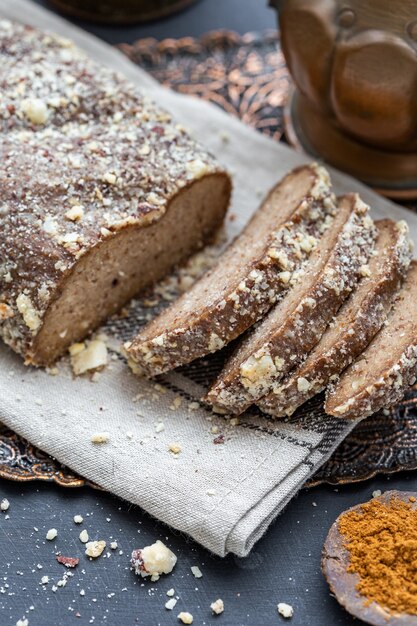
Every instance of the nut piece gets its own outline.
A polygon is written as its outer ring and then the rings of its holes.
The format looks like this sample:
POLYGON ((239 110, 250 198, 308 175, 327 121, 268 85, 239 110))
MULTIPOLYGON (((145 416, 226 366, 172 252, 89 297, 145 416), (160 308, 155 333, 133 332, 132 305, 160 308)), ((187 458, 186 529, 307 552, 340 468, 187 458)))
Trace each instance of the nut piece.
POLYGON ((195 578, 201 578, 203 575, 199 567, 197 566, 192 566, 191 569, 191 571, 195 578))
POLYGON ((0 510, 4 512, 8 510, 10 506, 10 502, 5 498, 1 500, 0 505, 0 510))
POLYGON ((177 561, 176 555, 158 539, 154 544, 145 547, 141 549, 137 549, 132 552, 132 557, 131 562, 136 574, 144 577, 151 576, 151 581, 157 581, 161 574, 167 574, 172 571, 177 561))
POLYGON ((73 371, 76 376, 83 374, 88 371, 99 369, 107 365, 108 357, 106 344, 101 340, 93 340, 84 344, 74 344, 69 350, 71 357, 71 363, 73 371))
POLYGON ((81 524, 83 521, 83 517, 80 515, 75 515, 73 519, 76 524, 81 524))
POLYGON ((86 529, 85 529, 80 532, 79 538, 82 543, 87 543, 89 539, 88 533, 86 529))
POLYGON ((210 607, 214 614, 215 613, 216 615, 221 614, 224 610, 224 603, 222 599, 217 599, 215 602, 211 603, 210 607))
POLYGON ((46 535, 46 539, 50 541, 54 540, 57 537, 58 533, 57 529, 53 528, 49 529, 46 535))
POLYGON ((188 612, 180 612, 177 617, 183 624, 192 624, 193 622, 193 616, 188 612))
POLYGON ((178 601, 174 598, 170 598, 165 604, 165 608, 168 610, 172 610, 175 606, 177 602, 178 601))
POLYGON ((109 433, 105 432, 101 433, 96 433, 91 436, 91 442, 95 444, 99 444, 106 443, 108 442, 110 437, 109 433))
POLYGON ((99 557, 102 553, 104 550, 106 546, 106 542, 102 540, 98 540, 100 541, 93 541, 86 543, 86 547, 85 554, 90 557, 95 558, 99 557))
POLYGON ((282 615, 285 618, 290 618, 293 616, 294 612, 293 608, 291 605, 282 602, 277 604, 278 613, 282 615))

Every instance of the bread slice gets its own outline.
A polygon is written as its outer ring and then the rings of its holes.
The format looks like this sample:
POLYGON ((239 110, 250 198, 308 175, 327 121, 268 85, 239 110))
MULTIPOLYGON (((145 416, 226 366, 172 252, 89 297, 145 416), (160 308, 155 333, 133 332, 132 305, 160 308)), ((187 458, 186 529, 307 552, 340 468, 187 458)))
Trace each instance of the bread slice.
POLYGON ((355 285, 371 253, 375 236, 375 227, 368 213, 368 206, 363 203, 357 194, 349 194, 340 199, 336 216, 309 259, 304 274, 296 284, 237 349, 230 359, 207 395, 205 400, 232 413, 239 413, 268 393, 274 385, 291 369, 303 360, 308 352, 316 345, 332 318, 355 285))
POLYGON ((230 177, 211 155, 200 146, 167 114, 122 77, 90 60, 70 42, 22 25, 0 21, 0 60, 2 71, 2 101, 0 117, 1 158, 0 163, 0 337, 31 364, 51 364, 72 342, 80 340, 140 291, 157 280, 207 242, 222 223, 228 206, 231 190, 230 177))
POLYGON ((410 263, 412 247, 409 237, 407 224, 403 221, 396 223, 388 219, 376 222, 378 234, 375 247, 364 276, 356 289, 339 311, 334 321, 324 334, 320 341, 301 365, 292 370, 284 380, 273 388, 272 392, 258 402, 258 406, 264 411, 276 417, 293 414, 296 408, 321 391, 363 351, 385 321, 393 300, 401 285, 410 263))
POLYGON ((325 410, 327 414, 346 419, 353 419, 366 417, 383 408, 388 408, 402 398, 406 390, 415 382, 417 375, 417 261, 412 261, 407 277, 385 324, 366 349, 341 375, 339 380, 327 391, 325 410))
POLYGON ((334 213, 335 205, 327 172, 322 168, 314 164, 295 169, 273 188, 247 226, 220 258, 216 266, 199 280, 190 290, 146 326, 126 348, 129 355, 146 375, 156 375, 218 350, 238 336, 264 315, 276 301, 280 293, 290 285, 293 273, 312 250, 328 216, 334 213))

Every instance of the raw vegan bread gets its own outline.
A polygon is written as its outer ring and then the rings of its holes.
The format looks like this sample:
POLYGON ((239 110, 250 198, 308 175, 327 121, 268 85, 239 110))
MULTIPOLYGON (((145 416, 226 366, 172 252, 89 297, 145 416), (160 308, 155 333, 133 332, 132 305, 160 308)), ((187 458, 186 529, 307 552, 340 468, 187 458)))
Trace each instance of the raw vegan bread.
POLYGON ((231 184, 229 176, 212 157, 163 111, 120 75, 92 61, 69 41, 28 27, 3 20, 0 24, 1 97, 0 118, 0 337, 30 363, 35 365, 52 363, 73 342, 80 340, 140 291, 157 280, 207 242, 222 223, 229 203, 231 184))
POLYGON ((290 286, 299 267, 315 246, 328 217, 334 214, 335 204, 328 174, 322 167, 313 164, 295 169, 273 188, 244 230, 231 244, 221 256, 216 266, 195 283, 192 288, 151 322, 126 346, 127 352, 136 365, 135 370, 149 376, 155 376, 218 350, 241 334, 267 313, 282 292, 290 286))
POLYGON ((325 406, 326 413, 345 419, 353 419, 366 417, 383 408, 388 408, 401 399, 406 391, 416 381, 417 373, 417 261, 412 261, 407 277, 402 288, 395 301, 386 323, 365 350, 342 374, 337 382, 328 389, 325 406))
POLYGON ((319 242, 297 283, 245 339, 232 355, 205 398, 211 404, 232 413, 240 413, 271 391, 287 372, 300 363, 318 342, 340 306, 355 287, 372 251, 376 232, 373 222, 368 214, 369 207, 363 203, 357 194, 349 194, 340 198, 336 216, 319 242))
POLYGON ((339 311, 335 319, 326 331, 320 341, 300 366, 291 371, 287 377, 267 396, 258 403, 262 410, 275 417, 290 415, 303 403, 326 388, 366 347, 379 330, 386 319, 395 296, 398 292, 408 269, 411 260, 412 248, 407 224, 403 221, 396 223, 388 219, 375 222, 378 232, 374 251, 368 265, 368 270, 356 289, 339 311))

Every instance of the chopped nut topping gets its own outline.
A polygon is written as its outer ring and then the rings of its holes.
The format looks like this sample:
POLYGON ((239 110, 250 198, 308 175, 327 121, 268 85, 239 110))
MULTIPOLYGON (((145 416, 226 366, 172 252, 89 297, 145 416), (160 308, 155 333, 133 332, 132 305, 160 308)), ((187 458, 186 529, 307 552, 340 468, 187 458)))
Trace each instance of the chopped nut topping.
POLYGON ((50 541, 54 540, 57 537, 58 533, 57 529, 53 528, 52 528, 47 532, 46 537, 46 539, 50 541))
POLYGON ((102 433, 95 433, 91 438, 91 442, 95 444, 101 444, 109 442, 110 436, 108 432, 104 432, 102 433))
POLYGON ((134 567, 135 573, 143 577, 150 576, 152 581, 158 580, 160 575, 170 573, 173 569, 177 561, 176 555, 164 544, 158 539, 154 544, 132 551, 132 566, 134 567))
POLYGON ((90 557, 93 558, 98 558, 103 552, 106 546, 106 542, 102 540, 98 540, 100 541, 93 541, 86 543, 86 547, 85 554, 90 557))
POLYGON ((180 612, 177 617, 183 624, 187 624, 188 625, 193 623, 193 615, 188 612, 180 612))
POLYGON ((282 615, 285 618, 290 618, 293 616, 294 612, 293 608, 291 605, 284 603, 278 603, 277 607, 278 613, 282 615))
POLYGON ((217 599, 215 602, 211 603, 210 607, 213 612, 214 613, 218 615, 224 612, 224 603, 222 599, 217 599))
POLYGON ((10 505, 9 499, 5 498, 1 500, 0 505, 0 510, 3 512, 7 511, 9 509, 10 505))

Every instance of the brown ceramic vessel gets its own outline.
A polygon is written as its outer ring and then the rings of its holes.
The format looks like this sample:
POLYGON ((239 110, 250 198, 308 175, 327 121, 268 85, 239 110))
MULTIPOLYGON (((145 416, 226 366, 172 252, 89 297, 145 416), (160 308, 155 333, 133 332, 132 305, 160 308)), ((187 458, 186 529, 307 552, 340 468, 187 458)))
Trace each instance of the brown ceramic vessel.
POLYGON ((417 196, 417 4, 414 0, 306 0, 271 0, 271 4, 278 8, 284 54, 295 84, 287 110, 290 138, 308 151, 393 196, 417 196))

